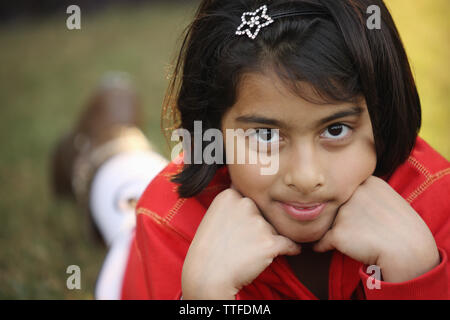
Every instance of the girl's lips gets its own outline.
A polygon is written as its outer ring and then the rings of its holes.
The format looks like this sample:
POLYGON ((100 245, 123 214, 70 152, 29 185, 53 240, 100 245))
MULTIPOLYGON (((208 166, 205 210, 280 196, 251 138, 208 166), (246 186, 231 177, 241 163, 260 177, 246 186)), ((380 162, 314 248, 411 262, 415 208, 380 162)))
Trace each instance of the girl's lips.
POLYGON ((302 204, 296 204, 295 206, 292 204, 281 202, 280 203, 285 212, 296 220, 301 221, 310 221, 316 219, 321 213, 325 207, 326 203, 302 204))

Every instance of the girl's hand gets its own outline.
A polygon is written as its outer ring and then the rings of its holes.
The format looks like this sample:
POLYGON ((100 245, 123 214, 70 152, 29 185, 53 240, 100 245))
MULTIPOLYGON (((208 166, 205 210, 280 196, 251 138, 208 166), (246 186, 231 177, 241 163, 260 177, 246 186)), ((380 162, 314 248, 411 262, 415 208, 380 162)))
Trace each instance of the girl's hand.
POLYGON ((235 296, 242 287, 249 284, 272 263, 273 259, 279 255, 296 255, 300 253, 300 247, 296 243, 285 237, 278 235, 273 227, 264 219, 256 205, 251 199, 243 197, 235 190, 227 189, 215 197, 199 226, 189 249, 183 266, 182 277, 182 287, 183 299, 235 299, 235 296))
POLYGON ((315 251, 324 252, 335 248, 349 257, 368 265, 375 265, 380 266, 384 281, 391 282, 403 282, 419 276, 427 272, 439 264, 439 255, 435 241, 429 229, 422 219, 402 197, 398 194, 382 179, 372 176, 359 186, 352 196, 339 210, 332 227, 314 247, 315 251))

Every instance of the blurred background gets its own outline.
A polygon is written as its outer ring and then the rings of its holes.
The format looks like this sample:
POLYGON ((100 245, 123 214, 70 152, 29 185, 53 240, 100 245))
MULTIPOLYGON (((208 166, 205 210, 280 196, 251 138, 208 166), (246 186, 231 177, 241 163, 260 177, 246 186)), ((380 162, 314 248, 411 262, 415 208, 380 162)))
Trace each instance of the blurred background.
MULTIPOLYGON (((189 22, 199 1, 175 0, 117 0, 75 1, 55 0, 25 1, 2 1, 0 8, 0 142, 2 149, 0 157, 0 299, 92 299, 96 279, 107 250, 91 240, 86 222, 72 202, 54 199, 48 186, 49 155, 59 137, 70 129, 96 87, 100 78, 108 71, 122 71, 130 74, 143 104, 145 113, 145 132, 167 158, 170 153, 160 129, 160 110, 168 81, 166 74, 180 44, 180 35, 189 22), (81 7, 81 30, 68 30, 66 26, 66 9, 72 3, 81 7), (69 290, 66 286, 68 265, 79 265, 81 270, 81 290, 69 290)), ((386 0, 406 46, 421 97, 423 112, 423 125, 420 135, 444 156, 450 160, 450 107, 448 102, 450 97, 450 0, 386 0)))

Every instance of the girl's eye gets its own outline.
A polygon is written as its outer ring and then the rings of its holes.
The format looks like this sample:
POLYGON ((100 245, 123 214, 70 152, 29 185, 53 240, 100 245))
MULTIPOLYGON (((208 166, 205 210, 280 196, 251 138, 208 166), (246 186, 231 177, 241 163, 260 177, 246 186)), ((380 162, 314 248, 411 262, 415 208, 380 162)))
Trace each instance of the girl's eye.
POLYGON ((280 138, 278 129, 261 128, 259 129, 255 129, 253 133, 250 135, 256 138, 259 143, 264 143, 269 144, 278 142, 279 138, 280 138))
POLYGON ((335 124, 330 126, 323 132, 321 136, 327 139, 338 140, 344 139, 345 138, 351 133, 351 129, 349 126, 342 124, 335 124))

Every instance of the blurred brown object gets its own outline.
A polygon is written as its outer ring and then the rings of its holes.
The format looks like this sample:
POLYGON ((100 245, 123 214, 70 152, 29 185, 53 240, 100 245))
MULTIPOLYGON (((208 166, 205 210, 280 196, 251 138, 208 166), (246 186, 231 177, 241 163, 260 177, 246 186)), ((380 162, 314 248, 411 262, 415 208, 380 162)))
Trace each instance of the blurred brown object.
POLYGON ((52 190, 57 197, 67 196, 76 201, 81 209, 88 212, 88 217, 95 232, 95 238, 100 238, 99 233, 90 219, 89 200, 90 187, 95 174, 104 162, 117 154, 133 150, 142 150, 150 148, 150 144, 140 129, 141 110, 138 98, 127 75, 120 73, 112 73, 104 76, 103 80, 73 128, 58 141, 51 157, 50 178, 52 190))

